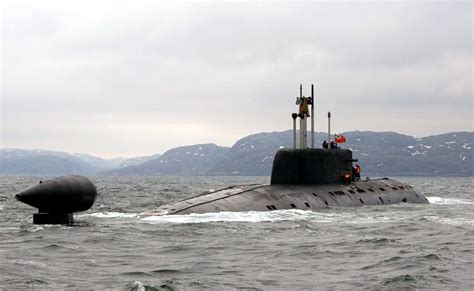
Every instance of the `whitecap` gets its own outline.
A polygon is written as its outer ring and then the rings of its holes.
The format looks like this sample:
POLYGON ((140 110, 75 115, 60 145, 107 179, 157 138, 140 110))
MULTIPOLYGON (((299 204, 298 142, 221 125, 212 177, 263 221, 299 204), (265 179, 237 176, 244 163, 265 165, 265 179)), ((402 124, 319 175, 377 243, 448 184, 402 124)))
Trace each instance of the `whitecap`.
POLYGON ((141 218, 142 221, 158 223, 175 223, 179 224, 198 223, 221 222, 269 222, 306 220, 318 223, 340 223, 355 224, 378 223, 403 219, 403 217, 386 216, 377 214, 371 215, 364 213, 344 213, 322 212, 317 212, 301 210, 276 210, 278 211, 258 212, 260 211, 238 212, 229 212, 209 213, 197 214, 175 215, 150 216, 141 218))
POLYGON ((101 212, 97 213, 94 213, 78 215, 78 217, 87 217, 106 218, 133 218, 137 217, 137 214, 135 213, 130 213, 112 212, 101 212))
MULTIPOLYGON (((32 227, 26 228, 24 229, 28 232, 33 232, 31 233, 35 232, 44 230, 45 229, 41 226, 33 225, 32 227)), ((42 225, 45 226, 49 226, 47 225, 42 225)))
POLYGON ((143 291, 147 290, 146 289, 146 287, 142 282, 138 281, 134 281, 133 283, 128 284, 127 288, 128 287, 130 287, 130 290, 143 291))
POLYGON ((143 221, 153 222, 172 223, 180 223, 184 224, 191 223, 197 223, 220 222, 255 222, 274 221, 279 219, 274 215, 269 215, 265 212, 256 212, 253 211, 249 212, 229 212, 209 213, 197 214, 175 215, 151 216, 142 218, 143 221))
POLYGON ((432 204, 454 205, 459 204, 474 204, 474 202, 470 201, 466 199, 453 198, 433 197, 427 197, 428 201, 432 204))
POLYGON ((456 217, 450 218, 446 217, 434 216, 425 216, 424 218, 431 221, 436 222, 443 224, 459 226, 457 225, 474 225, 474 220, 470 220, 460 217, 456 217))
POLYGON ((4 230, 18 230, 21 228, 17 227, 0 227, 0 232, 4 230))
POLYGON ((35 267, 42 268, 42 269, 46 267, 47 265, 45 263, 41 262, 25 260, 15 260, 11 262, 16 264, 23 265, 27 265, 35 267))

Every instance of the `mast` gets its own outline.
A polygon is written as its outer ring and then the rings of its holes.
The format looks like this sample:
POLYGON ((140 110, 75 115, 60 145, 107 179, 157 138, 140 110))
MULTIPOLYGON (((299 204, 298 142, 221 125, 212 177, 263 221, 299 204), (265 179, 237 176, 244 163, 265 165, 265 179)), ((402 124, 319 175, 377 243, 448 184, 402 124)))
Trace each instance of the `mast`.
MULTIPOLYGON (((300 116, 300 147, 301 149, 306 148, 306 139, 305 141, 306 133, 306 120, 305 115, 301 112, 299 112, 300 116)), ((300 104, 303 103, 302 86, 302 84, 300 84, 300 104)))
MULTIPOLYGON (((303 96, 302 89, 302 84, 300 84, 300 95, 296 99, 296 105, 299 105, 299 109, 298 113, 292 113, 293 123, 293 147, 296 148, 296 118, 299 117, 300 119, 300 144, 299 148, 304 149, 308 147, 307 132, 307 117, 310 117, 309 106, 311 104, 311 114, 314 113, 312 97, 307 97, 303 96)), ((311 147, 314 147, 314 125, 313 116, 312 120, 311 131, 312 131, 311 136, 312 138, 311 147)), ((312 96, 314 96, 314 85, 312 85, 312 96)))
POLYGON ((315 119, 314 112, 314 84, 312 84, 311 87, 311 148, 314 148, 315 139, 314 134, 314 117, 315 119))
POLYGON ((331 128, 330 124, 331 114, 329 111, 327 117, 328 115, 328 145, 330 144, 331 140, 331 128))
POLYGON ((296 149, 296 120, 298 115, 296 113, 292 113, 293 125, 293 148, 296 149))

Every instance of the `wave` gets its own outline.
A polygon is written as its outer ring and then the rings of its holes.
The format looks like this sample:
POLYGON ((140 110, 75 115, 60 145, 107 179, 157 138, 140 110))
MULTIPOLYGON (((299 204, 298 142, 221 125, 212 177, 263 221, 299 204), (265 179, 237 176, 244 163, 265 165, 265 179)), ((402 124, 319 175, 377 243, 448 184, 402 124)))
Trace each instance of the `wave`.
POLYGON ((444 217, 432 215, 428 216, 424 216, 425 219, 443 224, 456 226, 463 225, 473 225, 474 227, 474 220, 470 220, 462 217, 444 217))
POLYGON ((10 261, 10 263, 27 266, 32 266, 36 268, 40 268, 43 269, 47 267, 46 263, 34 261, 28 260, 12 260, 14 261, 10 261))
POLYGON ((137 217, 137 214, 135 213, 131 213, 111 212, 98 212, 100 213, 96 213, 82 214, 77 216, 80 217, 87 217, 106 218, 133 218, 137 217))
POLYGON ((277 211, 261 212, 254 211, 244 212, 225 212, 197 214, 175 215, 152 216, 141 218, 142 221, 157 223, 172 223, 183 224, 198 223, 221 222, 269 222, 305 220, 314 222, 327 223, 340 223, 357 224, 378 223, 392 221, 398 221, 407 217, 401 216, 386 215, 378 213, 371 214, 363 213, 345 213, 323 212, 317 212, 301 210, 275 210, 277 211))
POLYGON ((435 197, 427 197, 428 201, 432 204, 452 205, 463 204, 468 204, 473 205, 474 203, 474 202, 471 201, 466 199, 451 198, 435 197))
POLYGON ((82 249, 78 246, 72 245, 63 245, 55 243, 53 243, 41 247, 41 249, 53 251, 64 250, 66 250, 73 251, 82 249))
MULTIPOLYGON (((164 215, 143 217, 138 213, 108 212, 102 212, 78 215, 78 217, 89 217, 105 219, 137 219, 142 222, 151 223, 190 224, 221 222, 243 222, 252 223, 269 222, 292 221, 305 221, 319 223, 361 224, 369 224, 388 223, 406 220, 412 218, 412 214, 399 212, 395 215, 390 212, 363 212, 359 211, 347 212, 330 212, 328 211, 316 212, 304 210, 292 209, 290 210, 262 211, 234 212, 226 212, 195 214, 175 215, 164 215)), ((464 218, 433 216, 428 215, 423 217, 428 220, 444 224, 455 225, 474 225, 474 221, 464 218)), ((459 199, 450 199, 453 200, 461 200, 459 199)))
POLYGON ((126 285, 124 289, 124 290, 131 291, 144 291, 173 290, 178 290, 178 288, 177 288, 172 280, 165 280, 161 282, 159 286, 155 287, 150 285, 146 285, 146 284, 140 281, 135 281, 126 285))
POLYGON ((21 225, 19 228, 20 232, 33 233, 38 231, 42 231, 45 229, 43 228, 48 226, 49 225, 44 225, 38 226, 40 225, 36 225, 32 224, 34 225, 21 225))

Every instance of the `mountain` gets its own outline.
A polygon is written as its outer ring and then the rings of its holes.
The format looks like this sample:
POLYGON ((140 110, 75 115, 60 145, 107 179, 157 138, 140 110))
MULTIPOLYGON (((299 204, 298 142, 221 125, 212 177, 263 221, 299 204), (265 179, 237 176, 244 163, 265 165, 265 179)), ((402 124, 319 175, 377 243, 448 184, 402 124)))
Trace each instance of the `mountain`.
POLYGON ((82 174, 87 175, 94 174, 97 169, 94 165, 94 163, 89 164, 84 160, 88 160, 84 157, 75 157, 70 154, 62 152, 39 150, 4 149, 0 149, 0 174, 5 175, 52 175, 75 174, 82 174))
MULTIPOLYGON (((341 147, 352 149, 354 157, 362 167, 364 175, 379 176, 407 175, 418 176, 473 176, 473 163, 472 144, 474 133, 470 132, 460 132, 431 136, 417 139, 411 136, 390 132, 353 131, 344 133, 348 142, 341 147)), ((158 159, 152 160, 139 166, 105 172, 101 174, 128 175, 270 175, 274 156, 278 149, 292 147, 292 130, 287 131, 253 134, 239 140, 229 149, 223 148, 210 160, 190 159, 186 156, 202 145, 183 147, 170 150, 158 159), (206 160, 205 166, 199 167, 206 160)), ((321 142, 328 137, 323 133, 316 133, 316 146, 320 147, 321 142)))
POLYGON ((367 174, 378 176, 388 175, 437 176, 471 176, 474 174, 473 169, 473 160, 472 145, 474 138, 474 132, 457 132, 414 139, 413 137, 390 132, 381 133, 353 131, 345 134, 347 138, 348 142, 345 146, 352 149, 354 157, 359 159, 361 165, 367 174))
POLYGON ((153 154, 155 155, 148 156, 144 156, 131 158, 127 158, 121 161, 117 167, 111 167, 114 168, 123 168, 131 166, 136 166, 142 164, 151 160, 159 158, 162 155, 160 154, 153 154))
MULTIPOLYGON (((353 150, 353 157, 358 160, 366 175, 380 176, 399 175, 404 176, 408 175, 419 176, 470 176, 474 174, 472 147, 474 132, 461 132, 438 135, 415 139, 411 136, 390 132, 353 131, 342 133, 348 140, 342 147, 353 150)), ((248 136, 238 141, 229 151, 222 162, 214 168, 214 172, 223 175, 270 175, 275 152, 281 147, 292 147, 292 130, 283 132, 261 133, 248 136)), ((320 143, 327 138, 327 134, 317 133, 316 138, 317 143, 315 146, 320 147, 320 143)))
POLYGON ((5 149, 0 149, 0 175, 30 175, 49 176, 77 174, 88 175, 93 175, 101 171, 126 167, 130 165, 136 165, 158 157, 159 155, 131 158, 116 158, 107 160, 102 158, 86 154, 79 153, 75 154, 71 154, 64 152, 44 150, 5 149))
MULTIPOLYGON (((292 148, 292 130, 287 131, 253 134, 239 140, 231 147, 221 147, 214 144, 204 144, 179 147, 171 149, 161 155, 132 158, 120 158, 108 160, 84 154, 72 154, 51 151, 4 149, 0 149, 0 175, 64 175, 68 174, 99 175, 270 175, 274 156, 278 148, 292 148)), ((348 141, 341 146, 352 150, 354 158, 359 160, 364 175, 378 176, 473 176, 474 172, 472 147, 474 136, 474 132, 456 132, 419 138, 392 132, 351 131, 343 133, 348 141)), ((318 148, 327 135, 323 133, 316 133, 316 145, 318 148)))
POLYGON ((109 160, 94 156, 88 154, 78 153, 73 153, 75 154, 71 154, 74 158, 80 162, 81 162, 88 165, 94 169, 94 171, 101 170, 116 168, 120 166, 123 163, 127 161, 127 158, 117 158, 111 159, 109 160))
POLYGON ((185 146, 174 148, 169 150, 159 157, 148 161, 141 164, 113 170, 101 172, 99 175, 201 175, 212 174, 210 171, 223 159, 229 148, 227 147, 221 147, 214 144, 198 144, 200 145, 185 146))

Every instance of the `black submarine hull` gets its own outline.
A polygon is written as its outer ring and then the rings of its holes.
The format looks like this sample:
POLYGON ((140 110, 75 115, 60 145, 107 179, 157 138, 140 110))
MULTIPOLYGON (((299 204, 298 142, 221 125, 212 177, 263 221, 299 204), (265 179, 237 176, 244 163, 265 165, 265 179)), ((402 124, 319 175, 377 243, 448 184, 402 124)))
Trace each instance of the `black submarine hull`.
POLYGON ((258 211, 268 211, 286 209, 319 210, 331 207, 345 207, 406 203, 429 204, 425 196, 419 193, 408 184, 386 178, 360 181, 354 181, 352 151, 345 149, 281 149, 275 154, 270 185, 253 185, 233 186, 161 207, 156 210, 142 213, 142 216, 219 212, 258 211))
POLYGON ((410 185, 392 179, 385 178, 353 182, 347 185, 339 184, 317 185, 251 185, 233 186, 210 193, 163 206, 155 210, 144 212, 140 216, 149 216, 183 214, 199 213, 251 211, 266 211, 292 209, 310 210, 315 211, 333 207, 349 207, 369 205, 380 205, 406 203, 423 204, 429 203, 425 196, 419 193, 410 185))

